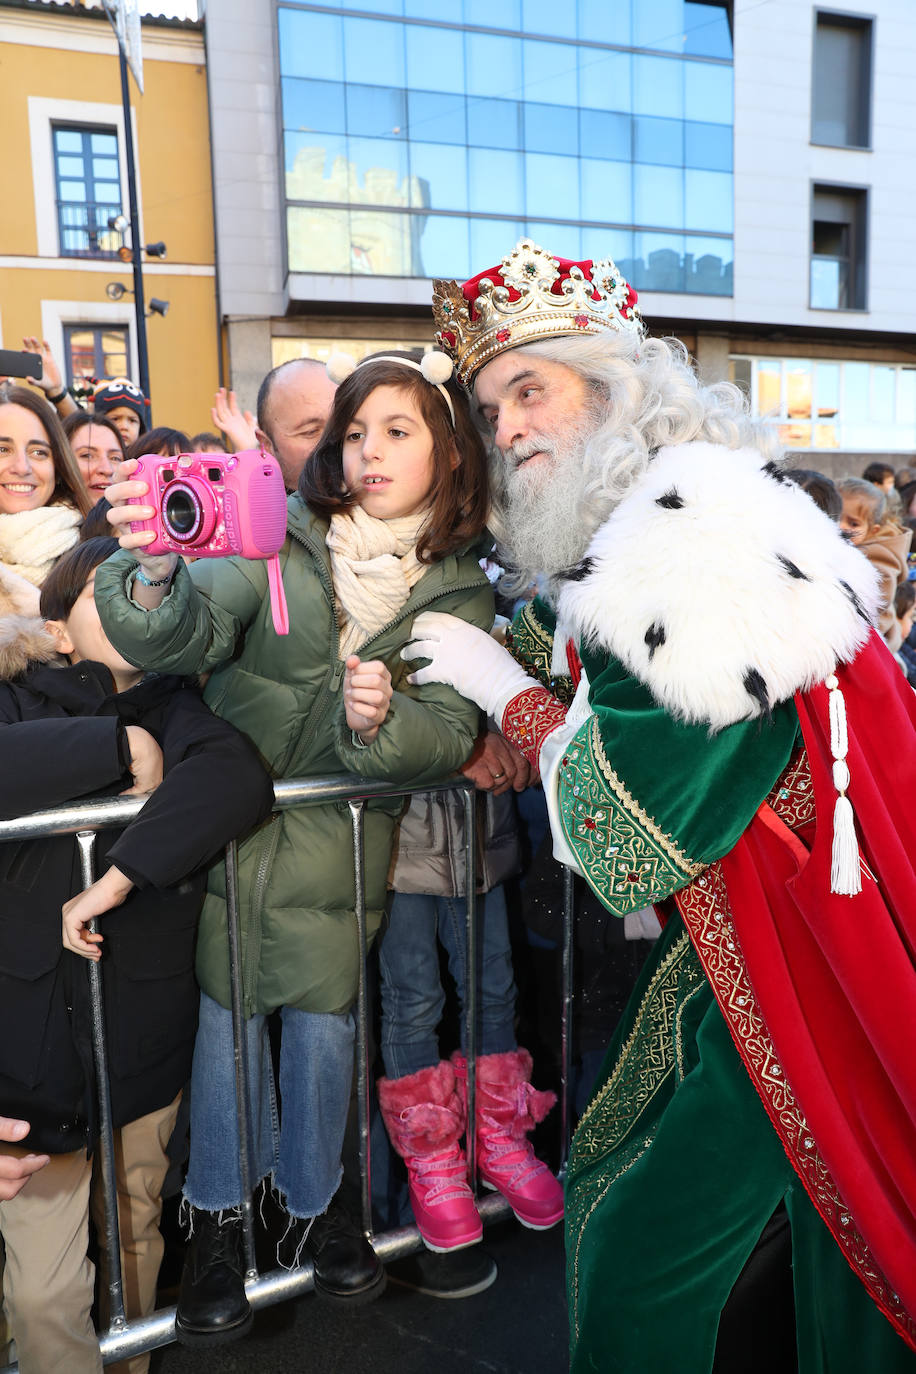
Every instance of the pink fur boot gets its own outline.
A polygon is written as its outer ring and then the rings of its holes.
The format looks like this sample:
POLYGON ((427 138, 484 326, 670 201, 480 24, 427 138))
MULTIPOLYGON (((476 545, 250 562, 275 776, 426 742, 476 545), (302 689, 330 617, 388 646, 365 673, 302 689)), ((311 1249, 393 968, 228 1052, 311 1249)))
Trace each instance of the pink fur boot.
MULTIPOLYGON (((563 1189, 544 1162, 537 1159, 527 1135, 547 1114, 556 1102, 555 1093, 536 1090, 531 1083, 532 1059, 526 1050, 518 1048, 512 1051, 478 1057, 476 1067, 477 1170, 484 1186, 503 1193, 522 1225, 537 1230, 548 1229, 562 1219, 564 1211, 563 1189)), ((468 1061, 457 1053, 451 1057, 464 1096, 468 1061)))
POLYGON ((379 1079, 377 1086, 382 1117, 392 1144, 407 1164, 410 1199, 417 1226, 428 1249, 442 1252, 470 1245, 482 1239, 482 1226, 467 1179, 467 1159, 458 1143, 466 1125, 463 1097, 457 1090, 454 1067, 446 1060, 436 1065, 397 1079, 379 1079))

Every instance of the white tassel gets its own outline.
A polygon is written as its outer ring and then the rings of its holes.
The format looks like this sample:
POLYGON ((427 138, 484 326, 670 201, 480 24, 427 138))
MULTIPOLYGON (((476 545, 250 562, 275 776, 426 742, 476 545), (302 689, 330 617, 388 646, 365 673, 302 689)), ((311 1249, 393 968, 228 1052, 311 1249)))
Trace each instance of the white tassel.
POLYGON ((831 891, 839 895, 857 895, 861 890, 861 865, 855 828, 854 812, 846 792, 850 779, 846 756, 848 749, 848 734, 845 701, 836 676, 832 673, 824 680, 829 692, 828 702, 830 725, 831 752, 833 756, 833 781, 838 794, 834 809, 831 871, 831 891))

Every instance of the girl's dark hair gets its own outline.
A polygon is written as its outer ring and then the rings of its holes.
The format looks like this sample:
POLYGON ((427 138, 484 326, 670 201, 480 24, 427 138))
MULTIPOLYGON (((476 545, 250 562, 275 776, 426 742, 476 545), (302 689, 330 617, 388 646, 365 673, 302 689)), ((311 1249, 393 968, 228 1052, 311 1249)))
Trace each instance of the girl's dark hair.
POLYGON ((213 451, 229 452, 226 443, 222 436, 215 433, 203 431, 190 437, 190 452, 213 451))
POLYGON ((913 606, 916 601, 916 583, 907 580, 897 586, 894 596, 894 606, 896 618, 901 620, 913 606))
POLYGON ((119 547, 118 541, 115 537, 97 536, 76 544, 55 563, 41 588, 40 613, 43 618, 49 620, 66 620, 95 568, 117 551, 119 547))
POLYGON ((894 478, 894 469, 888 464, 876 461, 869 464, 862 474, 862 479, 871 482, 876 485, 881 486, 888 476, 894 478))
POLYGON ((144 456, 163 453, 163 456, 174 456, 192 451, 190 438, 183 432, 176 429, 165 427, 157 427, 140 436, 128 447, 126 455, 128 459, 136 459, 144 456))
POLYGON ((433 482, 430 512, 417 540, 416 553, 421 562, 432 563, 464 548, 483 531, 488 511, 487 461, 482 439, 472 423, 466 399, 453 375, 445 384, 455 411, 454 427, 445 401, 438 389, 413 368, 383 358, 404 358, 419 363, 422 351, 391 351, 383 355, 374 355, 359 365, 338 388, 330 417, 318 445, 306 463, 299 480, 299 495, 316 512, 329 516, 357 505, 357 495, 345 489, 342 465, 342 444, 348 427, 369 395, 379 386, 392 386, 408 393, 417 406, 433 437, 433 482))
POLYGON ((838 521, 842 513, 843 504, 841 496, 832 480, 825 475, 813 470, 793 468, 784 470, 783 475, 801 487, 811 498, 818 507, 834 521, 838 521))
POLYGON ((113 421, 105 413, 96 415, 86 411, 78 410, 65 417, 61 423, 65 434, 72 447, 72 437, 74 433, 84 427, 89 426, 105 428, 113 434, 121 451, 122 457, 126 457, 126 450, 122 436, 113 421))
POLYGON ((47 435, 52 453, 56 482, 51 501, 63 501, 74 505, 83 516, 89 511, 92 502, 56 411, 48 402, 29 389, 4 382, 0 384, 0 405, 13 404, 31 411, 40 421, 47 435))
POLYGON ((916 495, 916 480, 908 483, 899 489, 899 493, 902 509, 902 514, 904 518, 910 517, 910 507, 916 495))

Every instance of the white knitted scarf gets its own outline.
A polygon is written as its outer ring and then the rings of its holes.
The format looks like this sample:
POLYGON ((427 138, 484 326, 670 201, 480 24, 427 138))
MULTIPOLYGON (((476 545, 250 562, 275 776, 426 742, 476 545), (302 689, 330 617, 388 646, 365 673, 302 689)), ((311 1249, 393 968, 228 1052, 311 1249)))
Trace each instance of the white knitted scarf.
POLYGON ((36 586, 41 586, 50 569, 60 556, 78 542, 78 531, 83 518, 79 511, 67 504, 56 503, 33 510, 0 515, 0 561, 11 571, 36 586))
POLYGON ((346 658, 395 618, 428 566, 416 558, 416 541, 429 512, 385 521, 369 516, 357 505, 348 512, 332 515, 326 541, 330 553, 333 583, 339 609, 341 658, 346 658))

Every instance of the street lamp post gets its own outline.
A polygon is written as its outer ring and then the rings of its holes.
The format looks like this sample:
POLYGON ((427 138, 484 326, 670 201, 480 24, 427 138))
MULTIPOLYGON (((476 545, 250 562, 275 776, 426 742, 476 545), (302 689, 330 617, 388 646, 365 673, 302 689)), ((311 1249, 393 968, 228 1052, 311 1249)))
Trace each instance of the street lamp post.
POLYGON ((143 393, 150 401, 149 369, 145 317, 145 308, 142 269, 142 248, 136 186, 135 165, 129 91, 128 68, 124 47, 119 38, 118 44, 125 141, 125 157, 127 170, 134 300, 136 325, 138 369, 138 383, 143 393))

